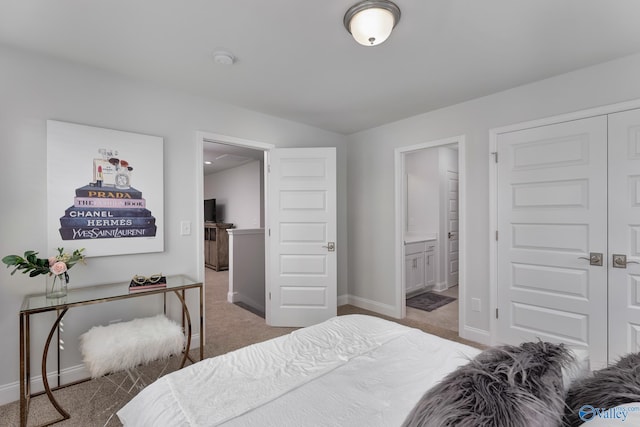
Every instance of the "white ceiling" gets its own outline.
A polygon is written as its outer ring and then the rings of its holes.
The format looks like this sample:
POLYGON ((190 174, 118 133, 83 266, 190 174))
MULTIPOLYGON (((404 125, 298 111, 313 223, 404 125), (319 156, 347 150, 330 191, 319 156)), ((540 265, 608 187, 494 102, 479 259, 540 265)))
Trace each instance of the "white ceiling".
POLYGON ((283 118, 347 134, 640 51, 640 0, 396 0, 403 17, 388 41, 374 48, 359 46, 342 26, 343 13, 357 0, 187 0, 0 0, 0 43, 31 50, 109 70, 283 118), (215 63, 211 53, 221 49, 233 52, 238 62, 229 68, 215 63))
POLYGON ((203 169, 204 175, 209 175, 229 169, 237 167, 252 161, 264 159, 264 151, 224 144, 211 142, 205 142, 203 145, 203 159, 205 162, 203 169))

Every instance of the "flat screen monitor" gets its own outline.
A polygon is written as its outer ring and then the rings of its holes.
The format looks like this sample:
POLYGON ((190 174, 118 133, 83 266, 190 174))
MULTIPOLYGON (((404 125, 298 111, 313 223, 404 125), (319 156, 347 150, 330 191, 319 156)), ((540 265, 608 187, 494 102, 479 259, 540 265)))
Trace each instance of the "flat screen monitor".
POLYGON ((216 222, 216 199, 208 199, 204 200, 204 221, 207 222, 216 222))

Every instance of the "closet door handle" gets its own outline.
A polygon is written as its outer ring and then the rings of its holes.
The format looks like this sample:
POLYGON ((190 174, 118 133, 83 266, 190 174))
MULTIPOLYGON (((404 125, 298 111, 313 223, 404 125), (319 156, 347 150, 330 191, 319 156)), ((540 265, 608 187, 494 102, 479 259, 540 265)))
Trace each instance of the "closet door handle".
POLYGON ((626 268, 628 263, 629 264, 640 264, 639 262, 633 261, 629 261, 627 260, 627 256, 623 254, 613 254, 613 267, 616 268, 626 268))
POLYGON ((590 257, 577 257, 580 259, 584 259, 590 261, 590 265, 595 266, 602 266, 603 264, 603 254, 601 253, 597 253, 591 252, 589 256, 590 257))

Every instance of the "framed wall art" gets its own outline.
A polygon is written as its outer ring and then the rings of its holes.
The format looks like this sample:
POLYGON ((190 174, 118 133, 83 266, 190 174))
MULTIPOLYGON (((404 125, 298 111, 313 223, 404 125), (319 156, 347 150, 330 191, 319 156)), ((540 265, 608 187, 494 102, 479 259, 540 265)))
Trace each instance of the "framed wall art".
POLYGON ((164 251, 163 220, 163 139, 159 137, 108 129, 49 120, 47 124, 47 171, 48 239, 49 251, 58 247, 70 248, 84 247, 87 257, 140 253, 164 251))

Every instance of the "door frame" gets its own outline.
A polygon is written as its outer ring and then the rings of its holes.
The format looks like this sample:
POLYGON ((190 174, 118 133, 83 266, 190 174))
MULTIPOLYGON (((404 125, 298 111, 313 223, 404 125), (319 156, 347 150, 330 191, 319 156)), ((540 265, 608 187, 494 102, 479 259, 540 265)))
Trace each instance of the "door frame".
MULTIPOLYGON (((269 184, 268 166, 269 162, 269 152, 277 147, 273 144, 204 131, 196 131, 196 163, 195 167, 196 175, 196 181, 195 190, 197 195, 196 200, 196 221, 197 225, 195 235, 197 242, 197 248, 196 261, 198 268, 198 280, 204 283, 205 277, 204 254, 204 219, 203 176, 204 168, 203 163, 204 159, 203 157, 204 143, 217 143, 264 151, 264 166, 263 170, 264 180, 264 214, 265 228, 268 228, 270 218, 268 216, 268 197, 267 192, 269 184)), ((265 294, 270 289, 268 240, 265 238, 265 294)))
POLYGON ((496 234, 498 229, 497 194, 498 183, 496 154, 497 150, 497 141, 500 134, 549 125, 592 117, 606 115, 640 108, 640 99, 636 100, 602 106, 544 118, 535 120, 522 122, 497 128, 489 129, 490 148, 489 169, 489 213, 490 223, 489 232, 490 280, 489 289, 490 345, 495 345, 500 343, 497 336, 497 320, 496 316, 498 296, 497 272, 498 268, 498 248, 496 234))
MULTIPOLYGON (((466 248, 466 142, 465 135, 460 135, 443 139, 396 148, 394 152, 395 187, 395 256, 396 260, 395 275, 395 300, 394 315, 398 318, 406 318, 406 299, 404 262, 405 254, 403 238, 404 230, 404 219, 406 215, 406 197, 404 189, 405 163, 405 154, 424 149, 456 145, 458 146, 459 200, 459 306, 458 316, 459 320, 459 335, 464 338, 474 338, 472 331, 465 331, 465 311, 466 258, 465 254, 466 248)), ((439 242, 444 236, 438 236, 439 242)))

